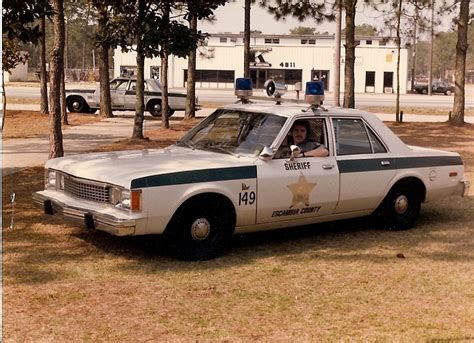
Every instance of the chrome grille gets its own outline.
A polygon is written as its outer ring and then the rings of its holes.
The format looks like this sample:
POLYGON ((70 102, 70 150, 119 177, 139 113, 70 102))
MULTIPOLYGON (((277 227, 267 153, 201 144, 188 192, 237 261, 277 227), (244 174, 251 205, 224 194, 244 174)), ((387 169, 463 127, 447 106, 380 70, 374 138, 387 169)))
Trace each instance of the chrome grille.
POLYGON ((110 187, 105 184, 79 179, 64 175, 64 192, 76 197, 87 200, 98 202, 106 203, 110 202, 110 187))

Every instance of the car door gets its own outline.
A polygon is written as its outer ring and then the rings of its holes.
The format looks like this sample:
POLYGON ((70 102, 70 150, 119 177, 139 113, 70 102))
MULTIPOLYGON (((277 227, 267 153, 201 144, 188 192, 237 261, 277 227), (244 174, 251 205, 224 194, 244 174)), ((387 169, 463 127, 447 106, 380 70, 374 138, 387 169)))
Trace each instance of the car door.
MULTIPOLYGON (((289 157, 280 152, 288 150, 286 137, 281 144, 274 158, 270 160, 258 160, 257 165, 258 200, 257 205, 257 224, 291 220, 297 220, 332 214, 338 201, 339 189, 338 181, 339 179, 338 170, 334 155, 331 151, 329 157, 300 157, 290 161, 289 157)), ((311 122, 312 135, 324 145, 328 145, 327 124, 325 118, 313 118, 307 120, 311 122)), ((292 123, 289 123, 287 130, 291 128, 292 123)))
POLYGON ((127 79, 113 79, 110 84, 111 100, 112 108, 115 109, 124 109, 125 94, 127 90, 129 84, 129 80, 127 79))
POLYGON ((334 213, 339 213, 372 210, 378 206, 390 182, 396 174, 396 168, 394 159, 385 144, 372 128, 368 126, 362 118, 352 118, 337 117, 332 119, 332 125, 335 138, 335 146, 336 160, 340 175, 340 198, 334 213))

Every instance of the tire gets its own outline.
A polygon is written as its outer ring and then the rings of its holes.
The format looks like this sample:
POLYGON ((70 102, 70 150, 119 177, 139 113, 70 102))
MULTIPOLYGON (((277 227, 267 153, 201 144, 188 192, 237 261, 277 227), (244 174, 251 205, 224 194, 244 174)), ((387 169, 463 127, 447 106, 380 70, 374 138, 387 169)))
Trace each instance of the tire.
POLYGON ((227 202, 219 198, 211 196, 202 196, 187 202, 181 207, 177 211, 165 232, 166 241, 171 254, 180 259, 191 261, 212 259, 220 254, 229 243, 233 234, 235 226, 235 214, 233 208, 229 206, 227 202))
POLYGON ((67 100, 67 108, 70 112, 81 113, 87 113, 91 110, 90 109, 85 99, 79 96, 75 96, 68 99, 67 100))
POLYGON ((449 90, 448 89, 445 93, 445 95, 449 95, 448 96, 452 94, 453 93, 449 90))
POLYGON ((428 94, 428 90, 426 89, 422 89, 421 93, 425 95, 428 94))
POLYGON ((97 109, 95 108, 90 108, 87 113, 93 114, 96 113, 97 109))
POLYGON ((157 100, 152 100, 148 103, 147 108, 147 109, 152 116, 156 117, 160 117, 161 115, 161 101, 157 100))
POLYGON ((419 215, 421 207, 421 196, 415 184, 409 183, 397 185, 390 192, 385 199, 382 205, 381 212, 383 223, 386 229, 391 230, 406 230, 412 228, 419 215))

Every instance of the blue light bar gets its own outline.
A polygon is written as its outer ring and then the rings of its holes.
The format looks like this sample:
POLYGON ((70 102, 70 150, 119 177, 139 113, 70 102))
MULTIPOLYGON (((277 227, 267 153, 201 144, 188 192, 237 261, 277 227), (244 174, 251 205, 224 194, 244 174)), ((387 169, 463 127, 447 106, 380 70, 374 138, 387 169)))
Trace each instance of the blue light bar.
POLYGON ((313 106, 317 107, 321 105, 322 105, 324 98, 324 83, 321 81, 313 81, 311 82, 307 82, 306 84, 305 101, 313 106))
POLYGON ((235 92, 234 90, 235 95, 239 98, 242 103, 248 103, 250 102, 249 97, 252 96, 252 79, 247 77, 243 78, 237 78, 235 82, 235 92))
POLYGON ((252 79, 247 77, 245 78, 237 78, 235 82, 235 90, 249 90, 251 91, 253 87, 252 86, 252 79))
POLYGON ((306 85, 306 90, 305 94, 308 95, 324 95, 324 83, 321 81, 313 81, 311 82, 307 82, 306 85))

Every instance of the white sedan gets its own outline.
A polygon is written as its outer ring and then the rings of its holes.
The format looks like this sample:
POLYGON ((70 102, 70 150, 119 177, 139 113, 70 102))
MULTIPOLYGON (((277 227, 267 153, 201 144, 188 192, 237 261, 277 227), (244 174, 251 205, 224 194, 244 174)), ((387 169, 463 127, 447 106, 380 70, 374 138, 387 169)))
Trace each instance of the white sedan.
MULTIPOLYGON (((136 79, 123 77, 121 78, 116 78, 110 81, 111 105, 113 110, 135 110, 136 98, 136 79)), ((90 89, 66 89, 66 103, 67 107, 70 112, 87 113, 94 113, 100 106, 100 87, 90 89)), ((155 79, 145 79, 144 84, 144 102, 145 108, 152 116, 161 116, 161 85, 159 81, 155 79)), ((185 110, 186 94, 173 92, 169 92, 168 96, 169 102, 169 107, 168 116, 173 115, 176 110, 185 110)))
POLYGON ((281 228, 380 214, 387 229, 407 229, 413 226, 420 212, 421 204, 454 195, 463 196, 468 192, 469 182, 463 179, 464 167, 460 156, 456 153, 405 145, 383 122, 374 115, 363 111, 337 108, 306 108, 302 105, 236 104, 218 109, 189 132, 176 144, 164 149, 86 154, 49 160, 45 167, 45 189, 34 194, 35 203, 48 214, 58 214, 81 221, 87 228, 103 230, 115 235, 163 234, 172 252, 184 259, 209 259, 219 254, 235 233, 281 228), (304 157, 299 148, 289 142, 293 123, 303 120, 310 124, 310 140, 324 146, 330 153, 325 157, 304 157))

